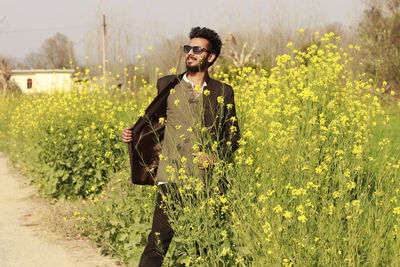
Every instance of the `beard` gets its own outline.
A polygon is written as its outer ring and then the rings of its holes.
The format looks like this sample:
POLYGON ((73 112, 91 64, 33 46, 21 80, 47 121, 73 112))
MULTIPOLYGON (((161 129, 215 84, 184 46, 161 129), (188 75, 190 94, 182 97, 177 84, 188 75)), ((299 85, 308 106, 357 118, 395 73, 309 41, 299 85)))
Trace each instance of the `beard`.
MULTIPOLYGON (((205 70, 208 66, 209 65, 207 61, 208 60, 202 59, 200 62, 195 65, 191 66, 188 65, 187 60, 186 61, 186 70, 189 72, 199 72, 205 70)), ((197 59, 192 57, 191 59, 197 60, 197 59)))

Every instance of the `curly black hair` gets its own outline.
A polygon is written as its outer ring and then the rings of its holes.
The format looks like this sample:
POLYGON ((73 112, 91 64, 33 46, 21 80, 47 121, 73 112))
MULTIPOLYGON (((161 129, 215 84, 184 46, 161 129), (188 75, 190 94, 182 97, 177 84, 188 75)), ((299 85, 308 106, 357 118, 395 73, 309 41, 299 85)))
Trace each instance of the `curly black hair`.
POLYGON ((220 54, 222 45, 222 42, 218 34, 214 31, 205 27, 201 28, 202 27, 193 27, 190 32, 189 37, 190 39, 197 38, 203 38, 208 40, 210 44, 209 50, 216 55, 215 59, 210 63, 210 66, 214 63, 220 54))

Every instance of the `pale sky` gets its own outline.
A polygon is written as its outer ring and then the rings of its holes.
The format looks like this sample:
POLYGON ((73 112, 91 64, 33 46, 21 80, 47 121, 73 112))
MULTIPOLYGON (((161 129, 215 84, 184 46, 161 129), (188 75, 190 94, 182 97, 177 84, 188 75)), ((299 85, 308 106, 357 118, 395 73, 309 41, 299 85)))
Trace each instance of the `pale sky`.
POLYGON ((54 36, 56 32, 61 32, 74 42, 76 55, 82 59, 100 39, 103 11, 106 15, 109 30, 124 39, 126 44, 131 47, 133 54, 138 53, 161 38, 172 38, 178 34, 187 34, 192 26, 205 26, 218 31, 233 32, 237 30, 260 28, 268 32, 269 26, 278 24, 295 29, 304 28, 335 22, 340 22, 346 25, 356 25, 364 8, 361 0, 221 0, 203 0, 199 1, 169 0, 149 0, 145 1, 131 0, 34 0, 0 0, 0 55, 11 56, 21 60, 30 52, 38 50, 45 39, 54 36))

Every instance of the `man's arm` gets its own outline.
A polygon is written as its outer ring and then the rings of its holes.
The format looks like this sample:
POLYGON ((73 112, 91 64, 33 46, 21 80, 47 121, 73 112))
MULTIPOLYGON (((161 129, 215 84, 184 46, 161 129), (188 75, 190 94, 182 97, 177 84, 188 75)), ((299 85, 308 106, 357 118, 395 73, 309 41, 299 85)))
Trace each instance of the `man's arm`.
MULTIPOLYGON (((121 134, 121 138, 124 143, 128 143, 132 142, 133 138, 132 130, 133 126, 129 126, 125 128, 124 128, 121 134)), ((156 85, 157 90, 157 94, 159 94, 165 86, 165 81, 162 79, 158 79, 156 85)))
POLYGON ((132 137, 132 130, 133 126, 129 126, 125 128, 124 128, 121 135, 122 139, 122 140, 124 143, 128 143, 132 142, 133 138, 132 137))

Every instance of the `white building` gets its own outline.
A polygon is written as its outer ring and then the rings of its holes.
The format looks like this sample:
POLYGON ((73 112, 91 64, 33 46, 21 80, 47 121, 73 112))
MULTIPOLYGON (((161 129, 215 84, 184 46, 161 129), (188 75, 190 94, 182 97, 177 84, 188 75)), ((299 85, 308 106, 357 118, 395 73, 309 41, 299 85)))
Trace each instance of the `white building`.
POLYGON ((72 75, 74 72, 74 70, 68 69, 65 70, 61 69, 48 69, 50 70, 42 69, 20 70, 12 70, 12 74, 11 78, 20 88, 23 93, 45 92, 49 92, 59 90, 70 90, 72 86, 72 75))

